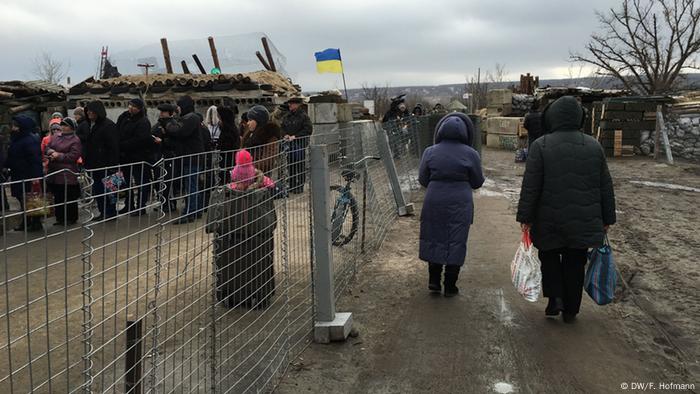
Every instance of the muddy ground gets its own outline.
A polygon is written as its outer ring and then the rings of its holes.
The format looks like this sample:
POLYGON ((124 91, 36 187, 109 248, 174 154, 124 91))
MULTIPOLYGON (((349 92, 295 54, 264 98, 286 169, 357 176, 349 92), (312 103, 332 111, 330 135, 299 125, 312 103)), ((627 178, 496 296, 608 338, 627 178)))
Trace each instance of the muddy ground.
MULTIPOLYGON (((487 392, 560 393, 609 393, 633 389, 636 382, 653 382, 655 390, 662 383, 695 385, 688 390, 663 390, 667 392, 698 392, 700 346, 697 339, 700 332, 699 252, 700 192, 700 166, 686 163, 670 166, 647 160, 614 160, 610 162, 617 198, 618 223, 609 234, 622 279, 615 304, 599 307, 586 296, 576 325, 544 319, 545 300, 529 304, 516 293, 510 283, 509 266, 520 236, 514 215, 524 165, 513 164, 511 152, 485 150, 483 157, 488 183, 476 196, 476 220, 469 239, 469 256, 459 282, 461 296, 451 299, 427 294, 427 268, 417 257, 419 216, 398 219, 377 256, 360 268, 356 280, 339 301, 338 310, 353 312, 358 336, 337 344, 312 346, 295 362, 276 392, 281 393, 317 392, 350 393, 483 393, 487 392), (686 190, 674 190, 667 186, 634 182, 653 182, 684 186, 686 190)), ((422 192, 411 195, 419 213, 422 192)))

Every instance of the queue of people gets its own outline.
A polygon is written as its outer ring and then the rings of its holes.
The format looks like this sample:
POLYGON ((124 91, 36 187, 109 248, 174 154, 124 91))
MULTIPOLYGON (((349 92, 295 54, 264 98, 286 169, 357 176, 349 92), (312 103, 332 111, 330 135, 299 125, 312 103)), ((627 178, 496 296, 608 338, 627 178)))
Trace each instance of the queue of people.
MULTIPOLYGON (((290 99, 281 115, 281 127, 273 120, 266 106, 256 105, 240 115, 240 122, 236 123, 237 107, 224 105, 208 107, 205 117, 196 112, 194 99, 184 95, 175 104, 158 105, 159 117, 152 126, 147 115, 145 102, 138 98, 129 101, 127 110, 118 116, 115 122, 108 118, 103 102, 93 101, 75 109, 69 118, 58 112, 52 114, 45 137, 40 137, 36 123, 27 116, 16 116, 13 120, 11 144, 6 157, 2 161, 4 181, 15 181, 46 177, 44 193, 49 192, 54 196, 56 225, 72 225, 78 221, 77 201, 81 197, 78 175, 83 167, 93 180, 91 194, 100 213, 92 220, 98 222, 115 220, 119 216, 128 215, 135 217, 146 215, 154 180, 163 177, 165 181, 163 211, 177 212, 176 197, 178 190, 185 201, 177 224, 189 223, 202 216, 209 192, 215 183, 226 184, 231 181, 230 171, 235 165, 235 152, 243 148, 249 151, 258 169, 270 177, 281 161, 277 160, 280 153, 277 141, 289 141, 288 164, 290 192, 301 193, 306 180, 304 167, 305 153, 312 130, 311 120, 301 108, 304 102, 299 98, 290 99), (213 155, 206 152, 220 151, 219 173, 213 170, 213 155), (102 180, 111 177, 121 179, 119 189, 108 186, 102 180), (117 194, 124 194, 123 207, 118 210, 117 194), (155 165, 164 158, 163 166, 155 165)), ((26 193, 37 185, 12 182, 12 196, 18 199, 23 211, 26 193)), ((31 216, 18 229, 36 231, 43 229, 40 218, 31 216)))

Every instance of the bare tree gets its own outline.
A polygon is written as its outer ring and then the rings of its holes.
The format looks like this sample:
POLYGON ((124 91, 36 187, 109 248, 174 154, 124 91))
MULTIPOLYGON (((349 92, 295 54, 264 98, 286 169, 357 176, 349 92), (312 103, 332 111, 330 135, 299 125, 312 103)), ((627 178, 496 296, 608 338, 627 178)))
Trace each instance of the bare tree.
POLYGON ((376 85, 370 86, 369 84, 363 83, 361 87, 362 89, 362 95, 364 100, 370 100, 374 101, 375 105, 375 115, 379 117, 383 116, 385 112, 389 110, 390 104, 389 88, 388 84, 383 87, 376 85))
POLYGON ((489 82, 494 83, 501 83, 505 82, 505 80, 507 73, 505 64, 496 63, 495 68, 493 72, 489 71, 487 73, 487 78, 489 82))
POLYGON ((44 81, 56 84, 60 83, 66 76, 68 71, 69 66, 62 61, 55 59, 49 52, 43 52, 34 59, 32 71, 33 75, 38 79, 44 81))
POLYGON ((476 113, 480 109, 488 105, 488 83, 482 81, 480 77, 475 76, 466 77, 465 93, 467 93, 469 98, 469 107, 470 113, 476 113))
POLYGON ((594 33, 586 47, 586 54, 574 53, 570 55, 571 60, 588 63, 600 69, 602 75, 611 76, 620 81, 627 89, 640 94, 654 95, 673 91, 682 78, 682 72, 696 67, 695 58, 700 50, 700 10, 696 6, 696 0, 623 0, 620 9, 611 8, 608 13, 597 12, 602 32, 594 33))

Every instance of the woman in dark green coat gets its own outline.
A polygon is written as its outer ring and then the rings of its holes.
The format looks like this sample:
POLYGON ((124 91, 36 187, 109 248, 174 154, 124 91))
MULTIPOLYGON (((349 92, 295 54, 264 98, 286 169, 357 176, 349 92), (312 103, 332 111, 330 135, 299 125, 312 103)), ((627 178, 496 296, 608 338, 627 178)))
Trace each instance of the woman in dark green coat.
POLYGON ((536 140, 530 148, 518 206, 517 221, 522 224, 523 231, 530 231, 533 243, 538 249, 541 263, 543 294, 550 299, 545 312, 547 316, 556 316, 563 312, 564 322, 573 322, 580 308, 585 267, 588 248, 602 246, 606 231, 616 220, 613 185, 602 147, 595 139, 581 132, 584 116, 583 109, 577 100, 570 96, 565 96, 552 103, 542 114, 544 135, 536 140))

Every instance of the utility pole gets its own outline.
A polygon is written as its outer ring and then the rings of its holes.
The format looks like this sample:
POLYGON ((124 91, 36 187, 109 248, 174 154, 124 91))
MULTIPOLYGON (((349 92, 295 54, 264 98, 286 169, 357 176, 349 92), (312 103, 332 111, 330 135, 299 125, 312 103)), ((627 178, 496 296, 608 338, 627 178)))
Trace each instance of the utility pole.
POLYGON ((142 64, 137 64, 137 66, 143 68, 145 72, 145 75, 148 76, 149 74, 149 69, 155 67, 155 65, 153 64, 144 63, 142 64))

